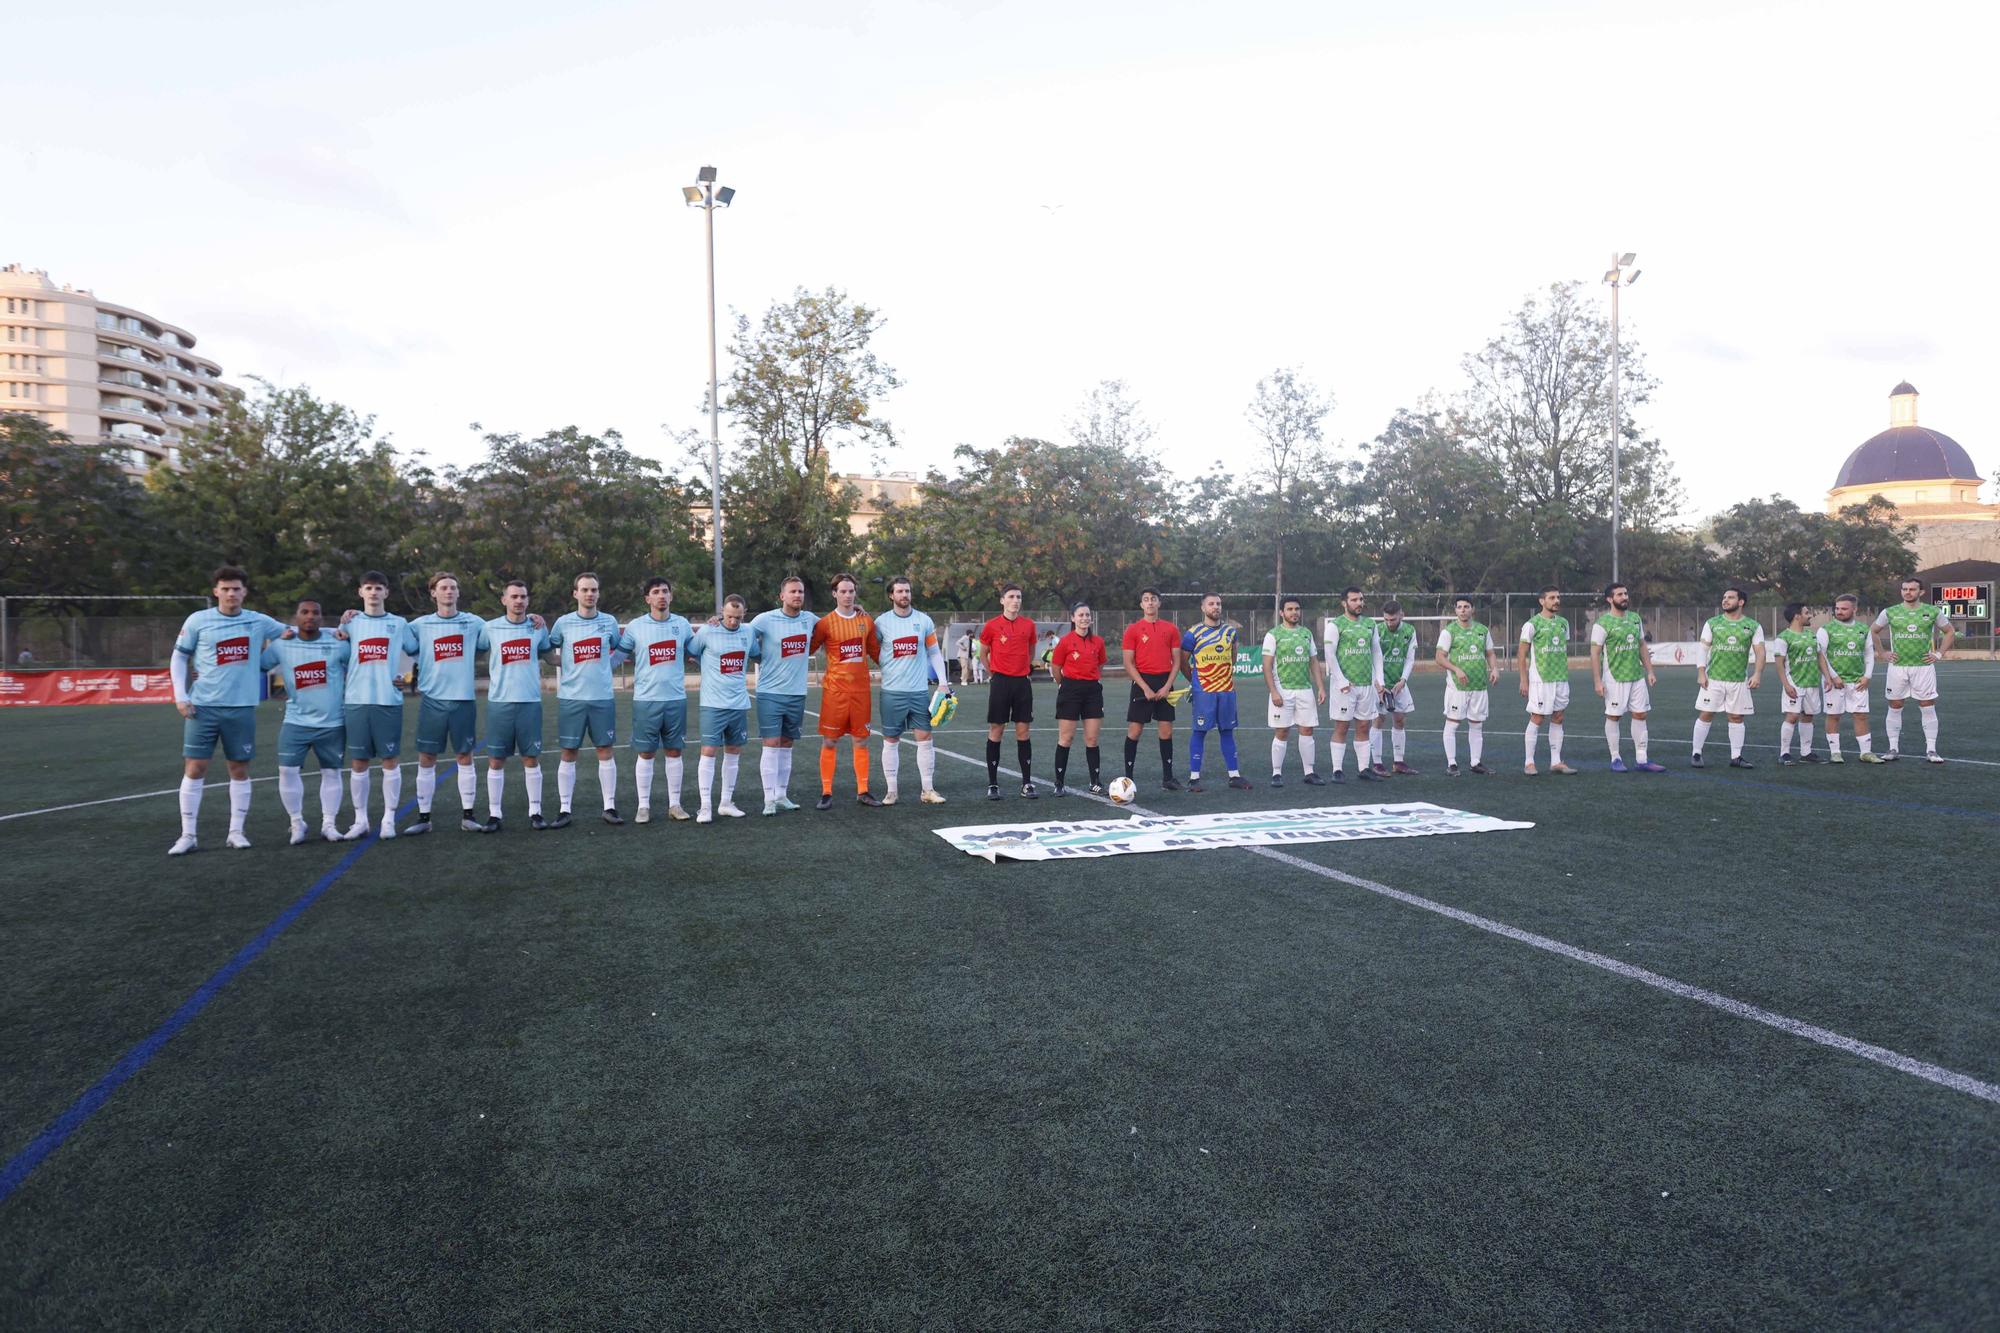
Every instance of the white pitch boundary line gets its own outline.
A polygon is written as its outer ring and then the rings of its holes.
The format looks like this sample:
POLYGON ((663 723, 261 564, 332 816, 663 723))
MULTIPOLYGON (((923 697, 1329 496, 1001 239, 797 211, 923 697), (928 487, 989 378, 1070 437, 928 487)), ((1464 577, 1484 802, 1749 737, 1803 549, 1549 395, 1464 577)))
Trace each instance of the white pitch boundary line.
MULTIPOLYGON (((1554 955, 1585 964, 1665 992, 1995 1104, 2000 1106, 2000 1086, 1781 1014, 1610 957, 1266 847, 1248 846, 1240 850, 1352 886, 1554 955)), ((1161 818, 1161 813, 1135 804, 1123 806, 1084 791, 1075 791, 1076 796, 1121 810, 1161 818)), ((937 746, 936 753, 983 768, 985 761, 937 746)), ((1003 767, 998 771, 1017 778, 1018 771, 1003 767)))

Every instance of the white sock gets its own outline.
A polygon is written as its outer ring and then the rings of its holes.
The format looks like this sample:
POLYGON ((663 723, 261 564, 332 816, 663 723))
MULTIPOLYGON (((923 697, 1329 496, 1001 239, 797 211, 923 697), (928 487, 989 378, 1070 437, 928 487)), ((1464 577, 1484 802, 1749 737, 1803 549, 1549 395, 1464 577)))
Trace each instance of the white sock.
POLYGON ((1692 726, 1691 749, 1693 753, 1700 753, 1703 749, 1711 727, 1711 722, 1697 717, 1694 721, 1692 726))
POLYGON ((426 767, 419 764, 416 782, 416 794, 420 816, 428 815, 432 808, 437 782, 437 771, 435 766, 426 767))
POLYGON ((202 800, 204 785, 202 780, 184 777, 180 784, 179 803, 183 836, 195 836, 198 813, 202 800))
POLYGON ((711 808, 711 799, 715 776, 716 762, 715 756, 703 755, 698 760, 698 784, 699 810, 705 812, 711 808))
POLYGON ((501 819, 505 780, 505 768, 489 768, 487 774, 487 808, 490 819, 501 819))
POLYGON ((1443 725, 1443 746, 1448 765, 1453 766, 1457 765, 1457 737, 1458 721, 1446 719, 1443 725))
POLYGON ((1736 721, 1730 721, 1728 725, 1728 735, 1732 759, 1740 758, 1744 743, 1746 730, 1746 724, 1736 721))
POLYGON ((1383 730, 1378 728, 1371 734, 1370 745, 1373 763, 1377 765, 1383 765, 1387 757, 1387 738, 1383 730))
POLYGON ((1797 724, 1787 720, 1781 723, 1781 734, 1780 751, 1781 757, 1790 755, 1797 724))
POLYGON ((532 768, 524 767, 524 776, 530 815, 542 813, 544 785, 544 770, 538 765, 532 768))
POLYGON ((386 826, 392 825, 397 815, 400 799, 402 776, 400 766, 390 766, 382 770, 384 802, 382 823, 386 826))
POLYGON ((1354 745, 1358 770, 1368 768, 1371 764, 1372 740, 1357 740, 1354 745))
POLYGON ((598 773, 603 808, 607 810, 615 808, 617 799, 618 777, 617 763, 615 759, 598 760, 598 773))
POLYGON ((900 740, 884 737, 881 758, 881 770, 887 793, 893 795, 898 794, 900 769, 900 740))
POLYGON ((935 790, 935 769, 936 759, 933 741, 927 739, 916 742, 917 763, 923 791, 935 790))
POLYGON ((475 807, 477 794, 476 768, 472 763, 456 764, 457 787, 463 815, 470 816, 475 807))
POLYGON ((1483 746, 1483 722, 1471 721, 1467 723, 1468 731, 1468 756, 1471 764, 1476 765, 1482 762, 1483 746))
POLYGON ((682 801, 684 774, 684 764, 683 757, 677 755, 666 758, 666 772, 668 787, 669 806, 680 806, 682 801))
POLYGON ((1407 737, 1407 728, 1397 727, 1392 729, 1391 735, 1393 758, 1395 762, 1400 763, 1404 761, 1406 753, 1407 737))
POLYGON ((1872 753, 1872 732, 1857 736, 1857 745, 1860 753, 1872 753))
POLYGON ((369 824, 369 812, 372 802, 373 769, 365 769, 360 772, 351 772, 349 776, 350 797, 356 812, 356 820, 363 825, 369 824))
POLYGON ((278 785, 281 804, 291 820, 296 821, 303 820, 304 786, 301 768, 280 766, 278 770, 278 785))
POLYGON ((1270 743, 1271 769, 1273 776, 1278 776, 1282 775, 1287 744, 1286 740, 1274 738, 1270 743))
POLYGON ((1549 728, 1549 739, 1550 761, 1552 766, 1562 763, 1561 754, 1565 731, 1564 725, 1559 722, 1551 721, 1549 728))
POLYGON ((780 747, 779 795, 788 797, 789 785, 793 775, 795 756, 795 747, 780 747))
POLYGON ((231 779, 229 783, 230 829, 231 833, 242 833, 244 829, 251 803, 253 787, 249 779, 237 780, 231 779))
POLYGON ((558 785, 559 807, 561 811, 570 811, 572 807, 577 775, 577 766, 574 760, 559 760, 558 769, 558 785))
POLYGON ((1813 738, 1813 723, 1811 718, 1805 718, 1798 723, 1796 729, 1796 736, 1799 752, 1802 757, 1812 754, 1813 738))
POLYGON ((1611 758, 1615 761, 1621 758, 1621 744, 1619 724, 1617 718, 1607 717, 1604 722, 1604 731, 1611 758))
POLYGON ((722 766, 720 799, 722 804, 732 804, 740 766, 740 754, 724 753, 722 766))
POLYGON ((1837 756, 1841 753, 1841 744, 1838 731, 1830 728, 1826 733, 1827 749, 1830 757, 1837 756))
POLYGON ((1902 725, 1902 708, 1889 708, 1886 715, 1887 750, 1892 751, 1899 751, 1902 725))
POLYGON ((1536 757, 1538 743, 1539 727, 1538 722, 1531 720, 1525 728, 1525 743, 1526 749, 1524 763, 1533 763, 1536 757))
POLYGON ((635 761, 635 782, 637 805, 641 808, 648 808, 650 804, 655 762, 652 758, 641 756, 635 761))
POLYGON ((1919 714, 1923 732, 1925 737, 1927 754, 1936 752, 1939 724, 1936 707, 1919 707, 1919 714))
POLYGON ((782 770, 781 751, 779 747, 764 747, 760 750, 759 759, 760 779, 762 784, 765 802, 769 803, 776 800, 780 791, 779 776, 782 770))
POLYGON ((319 785, 320 807, 323 825, 331 826, 337 818, 342 803, 342 788, 339 769, 322 768, 319 773, 319 785))
POLYGON ((1633 718, 1630 724, 1637 762, 1641 764, 1649 762, 1648 755, 1649 729, 1647 719, 1633 718))
POLYGON ((1316 746, 1312 734, 1302 732, 1298 739, 1298 746, 1302 761, 1303 772, 1307 775, 1313 775, 1315 771, 1316 760, 1315 753, 1316 746))

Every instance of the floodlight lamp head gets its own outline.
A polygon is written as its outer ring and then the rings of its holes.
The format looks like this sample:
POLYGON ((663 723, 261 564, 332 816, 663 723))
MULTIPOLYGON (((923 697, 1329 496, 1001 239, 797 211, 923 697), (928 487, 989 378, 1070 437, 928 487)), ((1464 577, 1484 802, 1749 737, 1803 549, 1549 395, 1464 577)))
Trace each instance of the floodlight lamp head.
POLYGON ((683 186, 684 202, 690 206, 700 206, 703 202, 703 194, 699 186, 683 186))
POLYGON ((1635 262, 1636 256, 1634 252, 1625 252, 1618 258, 1617 263, 1619 267, 1629 267, 1635 262))
POLYGON ((711 183, 717 181, 717 169, 712 166, 702 166, 698 172, 698 181, 704 183, 711 183))
POLYGON ((1628 286, 1635 284, 1638 280, 1642 271, 1635 269, 1625 280, 1625 285, 1628 286))
POLYGON ((717 186, 715 197, 717 205, 727 208, 731 204, 735 191, 732 187, 723 187, 717 186))
POLYGON ((1619 270, 1614 268, 1605 272, 1601 280, 1603 284, 1616 286, 1619 285, 1619 270))

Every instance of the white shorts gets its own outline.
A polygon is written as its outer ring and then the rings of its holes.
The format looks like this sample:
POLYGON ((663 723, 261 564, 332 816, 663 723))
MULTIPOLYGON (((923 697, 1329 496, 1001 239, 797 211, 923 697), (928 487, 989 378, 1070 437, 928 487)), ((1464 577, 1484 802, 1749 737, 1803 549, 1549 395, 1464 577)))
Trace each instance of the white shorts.
POLYGON ((1270 698, 1267 711, 1268 725, 1273 728, 1289 728, 1293 726, 1311 728, 1318 721, 1318 706, 1313 687, 1308 686, 1289 689, 1281 685, 1270 698))
POLYGON ((1846 713, 1865 716, 1869 713, 1868 684, 1865 680, 1835 687, 1829 686, 1822 691, 1823 712, 1830 717, 1836 717, 1846 713))
POLYGON ((1784 713, 1790 715, 1817 716, 1823 711, 1822 692, 1819 687, 1800 687, 1796 698, 1784 695, 1782 682, 1780 688, 1781 708, 1784 713))
POLYGON ((1530 682, 1525 711, 1533 715, 1544 716, 1567 710, 1571 688, 1567 681, 1550 683, 1530 682))
POLYGON ((1724 682, 1711 680, 1707 688, 1698 692, 1696 707, 1699 712, 1719 713, 1735 716, 1746 716, 1755 713, 1754 697, 1747 682, 1724 682))
POLYGON ((1453 679, 1448 678, 1445 688, 1444 703, 1444 717, 1456 721, 1483 722, 1489 717, 1489 692, 1485 689, 1469 690, 1461 689, 1453 679))
POLYGON ((1372 685, 1355 685, 1343 694, 1336 688, 1330 688, 1328 700, 1330 719, 1337 722, 1354 721, 1372 721, 1377 715, 1378 694, 1372 685))
POLYGON ((1888 666, 1884 693, 1885 699, 1893 701, 1910 698, 1920 701, 1932 701, 1938 698, 1935 666, 1931 664, 1907 667, 1892 664, 1888 666))
POLYGON ((1644 679, 1629 682, 1615 681, 1606 677, 1603 714, 1608 718, 1620 717, 1629 711, 1635 713, 1650 713, 1649 687, 1644 679))
POLYGON ((1381 712, 1389 714, 1409 714, 1415 711, 1413 697, 1406 680, 1391 687, 1378 697, 1380 701, 1378 705, 1381 712))

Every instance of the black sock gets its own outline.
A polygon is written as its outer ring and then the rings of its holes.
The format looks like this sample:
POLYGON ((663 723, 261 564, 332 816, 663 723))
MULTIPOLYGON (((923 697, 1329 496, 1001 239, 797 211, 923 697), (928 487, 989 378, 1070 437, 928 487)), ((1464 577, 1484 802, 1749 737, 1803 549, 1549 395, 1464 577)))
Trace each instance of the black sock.
POLYGON ((1101 754, 1100 748, 1096 746, 1086 746, 1086 758, 1090 777, 1090 781, 1093 786, 1100 785, 1100 776, 1101 754))
POLYGON ((1017 740, 1017 755, 1022 782, 1027 785, 1031 780, 1031 766, 1032 744, 1030 740, 1017 740))
POLYGON ((989 740, 986 745, 986 764, 989 786, 996 786, 998 782, 998 769, 1001 751, 1001 743, 997 740, 989 740))
POLYGON ((1058 743, 1055 751, 1054 774, 1055 784, 1059 787, 1064 786, 1071 751, 1071 747, 1058 743))
POLYGON ((1133 777, 1140 742, 1135 738, 1128 738, 1124 745, 1124 774, 1129 779, 1133 777))
POLYGON ((1173 778, 1173 743, 1171 738, 1159 740, 1159 748, 1162 762, 1163 778, 1169 779, 1173 778))

